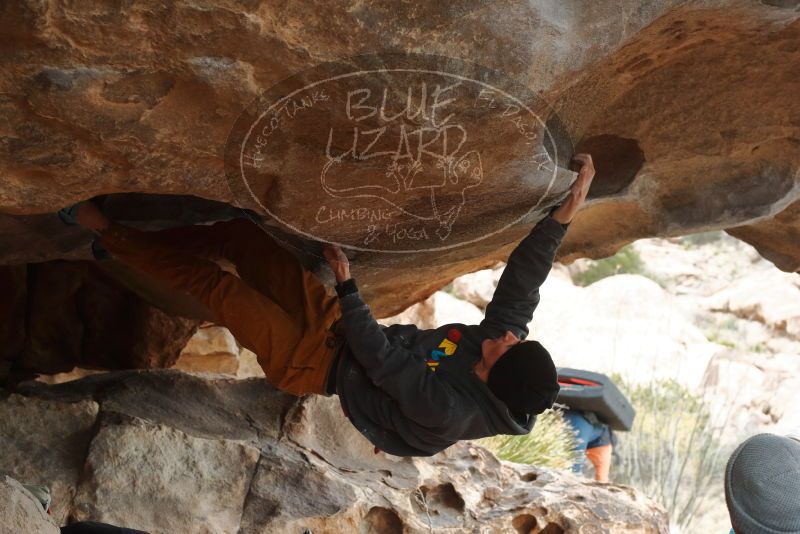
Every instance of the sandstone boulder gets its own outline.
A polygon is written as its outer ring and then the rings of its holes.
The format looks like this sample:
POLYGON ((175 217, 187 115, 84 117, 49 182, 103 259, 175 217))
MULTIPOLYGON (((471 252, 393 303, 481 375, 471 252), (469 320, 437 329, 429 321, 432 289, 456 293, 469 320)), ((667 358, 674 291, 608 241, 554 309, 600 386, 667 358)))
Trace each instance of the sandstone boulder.
POLYGON ((126 526, 148 532, 177 532, 198 533, 207 532, 236 533, 239 528, 243 504, 248 492, 259 453, 257 448, 237 441, 196 437, 175 429, 133 418, 121 417, 110 414, 101 421, 100 428, 94 436, 86 458, 86 476, 82 481, 74 501, 73 514, 78 520, 91 520, 126 526))
MULTIPOLYGON (((0 263, 14 265, 89 257, 90 234, 61 225, 52 212, 72 202, 104 194, 104 209, 120 220, 152 228, 250 215, 312 263, 321 263, 315 238, 340 236, 352 247, 354 271, 377 315, 389 316, 428 296, 459 275, 504 260, 511 249, 565 192, 573 176, 566 166, 575 149, 594 153, 598 172, 587 206, 573 223, 560 253, 565 262, 584 256, 601 257, 638 238, 721 229, 749 242, 786 272, 799 269, 800 165, 800 83, 796 71, 800 23, 794 2, 710 1, 688 5, 683 2, 546 2, 536 5, 520 0, 497 5, 470 0, 450 9, 435 3, 406 9, 389 2, 334 4, 307 2, 292 7, 152 2, 106 5, 86 11, 61 1, 45 9, 38 2, 19 0, 5 6, 0 31, 6 38, 0 68, 0 108, 5 124, 0 162, 0 263), (339 133, 353 133, 352 122, 342 112, 348 85, 287 103, 279 140, 257 155, 263 170, 252 184, 235 179, 242 162, 226 144, 263 105, 329 73, 359 72, 367 56, 372 67, 393 67, 400 56, 435 66, 438 71, 499 81, 498 89, 512 88, 519 105, 487 98, 451 101, 458 125, 467 131, 475 150, 425 166, 377 164, 380 158, 354 158, 350 167, 320 165, 328 147, 347 153, 347 136, 326 143, 332 126, 339 133), (503 120, 525 106, 535 110, 537 142, 526 144, 503 120), (411 247, 410 254, 390 254, 363 249, 377 234, 394 248, 411 247), (427 247, 419 240, 451 238, 469 246, 427 247), (438 204, 435 178, 464 188, 443 190, 438 204), (321 188, 330 170, 339 171, 332 187, 321 188), (195 209, 198 196, 216 204, 195 209), (410 223, 438 219, 432 228, 410 223)), ((40 333, 38 354, 23 356, 22 372, 59 371, 74 367, 75 334, 50 339, 40 333)), ((195 306, 128 278, 128 282, 169 315, 207 319, 195 306)), ((385 81, 385 75, 364 83, 374 96, 385 92, 401 109, 407 95, 419 96, 422 79, 385 81)), ((170 365, 169 359, 121 351, 96 365, 111 368, 170 365)), ((147 316, 135 319, 140 331, 164 331, 164 319, 150 323, 147 316)), ((21 340, 17 325, 3 343, 14 351, 21 340)), ((54 328, 76 330, 75 321, 50 317, 54 328)), ((91 337, 106 329, 93 323, 85 333, 91 337)), ((377 105, 361 102, 377 112, 361 120, 378 120, 377 105)), ((68 286, 72 279, 64 273, 54 284, 68 286)), ((12 296, 21 291, 18 278, 10 287, 12 296)), ((131 305, 116 300, 116 311, 131 305)))
MULTIPOLYGON (((75 200, 113 191, 193 194, 228 201, 235 199, 225 182, 221 149, 237 116, 255 96, 289 76, 322 62, 383 50, 421 51, 468 60, 514 76, 519 83, 546 96, 575 146, 602 153, 596 195, 604 197, 578 223, 568 243, 569 254, 604 253, 620 243, 668 228, 671 234, 705 227, 734 228, 789 270, 796 270, 798 258, 791 237, 781 230, 796 228, 797 210, 797 80, 791 67, 796 62, 797 14, 792 2, 707 2, 689 7, 675 0, 645 5, 628 0, 621 3, 535 5, 517 1, 501 7, 469 2, 452 11, 433 4, 406 12, 384 3, 353 9, 310 3, 288 10, 242 6, 232 9, 213 3, 201 9, 189 3, 104 7, 88 13, 60 3, 45 15, 38 3, 20 1, 5 12, 3 31, 14 46, 2 64, 3 110, 9 126, 7 185, 0 195, 2 210, 11 213, 43 213, 75 200), (481 46, 475 46, 474 35, 482 35, 481 46), (136 19, 136 27, 120 23, 136 19)), ((510 206, 524 197, 518 190, 485 193, 487 210, 496 208, 491 195, 507 195, 510 206)), ((499 153, 509 138, 499 136, 486 144, 499 153)))
POLYGON ((541 289, 541 302, 530 325, 530 338, 540 341, 551 353, 557 365, 592 370, 608 374, 618 373, 630 383, 646 383, 654 379, 675 379, 693 390, 698 389, 711 357, 723 348, 719 345, 709 342, 700 330, 691 323, 673 298, 654 281, 639 275, 618 275, 603 279, 585 288, 578 287, 558 277, 549 277, 541 289))
POLYGON ((451 287, 454 293, 457 297, 467 301, 482 309, 484 309, 491 300, 500 277, 502 273, 502 267, 493 269, 485 269, 461 276, 453 280, 451 287))
POLYGON ((205 371, 236 375, 239 367, 239 348, 234 337, 227 328, 215 326, 208 326, 197 329, 198 330, 183 349, 174 367, 186 371, 205 371))
POLYGON ((216 326, 209 324, 198 329, 182 351, 178 359, 172 367, 191 372, 204 372, 231 375, 239 378, 264 377, 264 373, 257 361, 255 354, 248 350, 240 347, 233 336, 227 328, 216 326))
MULTIPOLYGON (((446 529, 451 532, 544 530, 571 534, 583 531, 666 534, 667 516, 651 500, 626 487, 598 484, 563 472, 500 462, 487 450, 464 441, 431 458, 402 459, 376 452, 342 415, 337 398, 316 396, 300 399, 277 392, 258 379, 242 380, 203 377, 172 370, 164 371, 108 373, 58 385, 24 383, 22 399, 0 400, 0 406, 24 404, 27 412, 9 411, 16 426, 22 418, 48 419, 52 407, 96 402, 101 411, 81 454, 52 456, 61 471, 81 473, 76 497, 66 503, 68 513, 75 518, 105 521, 158 534, 177 532, 229 532, 256 533, 279 532, 390 532, 415 534, 446 529)), ((38 464, 33 454, 16 456, 18 472, 36 472, 38 464)), ((21 433, 2 438, 19 449, 26 443, 21 433)))
POLYGON ((309 462, 303 453, 291 448, 268 447, 263 450, 242 515, 242 532, 252 533, 283 532, 303 532, 306 528, 313 532, 339 532, 358 531, 360 518, 364 515, 363 505, 359 502, 363 497, 363 491, 316 462, 309 462))
POLYGON ((782 332, 800 341, 800 275, 771 270, 754 273, 737 281, 732 285, 709 297, 708 305, 711 310, 729 312, 738 316, 761 322, 778 332, 782 332))
POLYGON ((724 289, 733 281, 742 277, 744 273, 762 272, 774 268, 770 262, 764 260, 753 247, 722 232, 708 232, 679 238, 660 238, 640 240, 632 244, 632 248, 646 266, 647 271, 663 283, 669 292, 678 295, 688 295, 706 297, 724 289))
POLYGON ((783 434, 800 425, 800 381, 797 377, 800 372, 800 361, 795 354, 774 354, 743 353, 735 351, 723 351, 712 359, 703 380, 701 391, 712 415, 712 424, 721 429, 720 435, 724 442, 733 445, 741 441, 743 437, 765 432, 783 434))
POLYGON ((0 440, 3 444, 0 456, 0 472, 4 472, 26 484, 44 485, 50 488, 53 501, 51 506, 54 520, 60 524, 64 523, 72 508, 72 501, 83 472, 83 462, 94 431, 94 427, 98 412, 98 404, 90 399, 68 402, 12 395, 0 401, 0 440))
POLYGON ((237 378, 266 378, 263 370, 258 362, 257 357, 252 351, 242 348, 239 354, 239 364, 237 372, 237 378))
POLYGON ((3 521, 0 525, 0 533, 7 534, 29 533, 34 534, 58 534, 59 528, 45 512, 38 500, 23 487, 19 482, 8 476, 4 475, 0 477, 0 517, 3 521))
POLYGON ((445 324, 453 323, 474 324, 480 323, 483 318, 483 312, 473 303, 457 298, 450 294, 442 291, 437 291, 425 300, 408 308, 397 315, 381 319, 381 323, 386 325, 397 324, 414 324, 423 329, 436 328, 445 324))

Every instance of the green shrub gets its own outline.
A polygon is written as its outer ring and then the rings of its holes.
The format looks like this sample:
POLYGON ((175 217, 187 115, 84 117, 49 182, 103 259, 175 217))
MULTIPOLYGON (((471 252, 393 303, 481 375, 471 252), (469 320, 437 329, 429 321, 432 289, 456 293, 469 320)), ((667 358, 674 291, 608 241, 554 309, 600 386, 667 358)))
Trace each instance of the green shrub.
POLYGON ((618 274, 638 274, 654 279, 653 276, 648 273, 644 263, 640 256, 633 246, 627 245, 619 250, 615 255, 599 260, 589 262, 589 266, 583 271, 573 274, 572 278, 574 283, 580 286, 587 286, 604 278, 618 274))
POLYGON ((692 248, 719 241, 723 238, 723 231, 710 231, 708 232, 703 232, 687 235, 680 238, 680 243, 686 248, 692 248))
POLYGON ((457 291, 454 286, 453 281, 448 284, 440 290, 460 300, 466 300, 464 296, 457 291))
POLYGON ((493 451, 499 458, 512 462, 564 469, 572 467, 577 455, 574 449, 575 433, 564 419, 560 410, 554 409, 546 411, 537 417, 536 423, 531 433, 520 436, 514 436, 500 435, 476 440, 477 443, 493 451))
POLYGON ((709 342, 714 343, 730 348, 734 349, 736 348, 736 344, 728 339, 721 337, 719 333, 712 331, 705 333, 705 336, 709 342))
POLYGON ((645 385, 629 386, 615 376, 615 381, 626 394, 638 411, 632 432, 617 432, 618 442, 614 453, 618 460, 611 468, 612 482, 633 486, 660 503, 668 512, 673 525, 685 532, 692 532, 691 525, 698 517, 698 510, 709 496, 715 493, 722 483, 723 471, 728 451, 724 450, 720 440, 721 425, 712 423, 711 413, 702 396, 694 394, 674 380, 658 380, 645 385))

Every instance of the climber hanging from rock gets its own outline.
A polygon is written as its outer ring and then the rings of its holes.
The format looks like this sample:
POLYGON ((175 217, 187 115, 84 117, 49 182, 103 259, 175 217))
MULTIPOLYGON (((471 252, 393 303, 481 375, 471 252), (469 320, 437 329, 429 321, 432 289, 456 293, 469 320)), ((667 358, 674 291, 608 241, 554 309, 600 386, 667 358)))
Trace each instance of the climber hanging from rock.
POLYGON ((429 456, 461 440, 504 434, 519 435, 531 432, 536 416, 551 407, 559 390, 556 369, 548 351, 536 341, 526 341, 528 324, 539 301, 539 289, 551 268, 555 254, 568 226, 585 199, 595 173, 592 158, 587 153, 574 156, 581 167, 565 201, 543 218, 513 251, 480 325, 451 324, 426 331, 412 325, 380 326, 361 297, 342 249, 328 245, 323 252, 336 278, 337 299, 289 253, 252 222, 246 219, 148 232, 140 231, 112 222, 89 200, 58 212, 65 222, 84 226, 98 234, 97 244, 119 260, 179 291, 199 299, 243 346, 255 352, 270 384, 290 394, 338 394, 345 413, 356 428, 380 450, 399 456, 429 456), (214 259, 227 259, 235 265, 238 276, 220 269, 214 259))

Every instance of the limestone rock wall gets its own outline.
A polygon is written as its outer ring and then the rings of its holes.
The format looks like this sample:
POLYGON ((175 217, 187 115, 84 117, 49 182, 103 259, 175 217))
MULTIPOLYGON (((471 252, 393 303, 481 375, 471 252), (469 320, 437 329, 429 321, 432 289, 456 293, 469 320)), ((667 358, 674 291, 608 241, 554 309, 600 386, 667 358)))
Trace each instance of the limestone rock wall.
POLYGON ((0 458, 0 471, 22 482, 50 485, 54 492, 54 517, 60 525, 69 520, 96 520, 157 533, 311 532, 419 533, 446 529, 450 532, 562 532, 667 533, 667 517, 652 501, 629 488, 595 483, 566 473, 500 462, 489 452, 466 441, 428 459, 403 459, 376 453, 343 417, 336 398, 314 397, 299 400, 271 389, 263 380, 205 379, 175 371, 111 372, 56 386, 25 385, 18 394, 5 394, 0 402, 0 438, 5 446, 0 458))

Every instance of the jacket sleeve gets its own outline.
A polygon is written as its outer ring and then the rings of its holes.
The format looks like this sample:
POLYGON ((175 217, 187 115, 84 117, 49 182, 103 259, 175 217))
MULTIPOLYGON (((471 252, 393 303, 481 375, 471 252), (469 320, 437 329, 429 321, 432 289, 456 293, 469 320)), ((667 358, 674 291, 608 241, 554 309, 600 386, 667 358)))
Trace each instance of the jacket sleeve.
POLYGON ((510 330, 522 340, 528 336, 528 325, 540 300, 539 289, 544 282, 552 266, 556 252, 566 232, 566 227, 548 215, 538 223, 529 234, 520 243, 511 254, 490 303, 487 305, 485 317, 480 325, 500 333, 510 330))
POLYGON ((348 345, 354 357, 364 368, 373 383, 384 391, 397 402, 401 411, 410 419, 424 426, 433 427, 445 424, 453 413, 455 397, 452 387, 428 369, 427 365, 404 346, 390 343, 379 324, 375 320, 369 308, 356 290, 340 297, 344 330, 348 345))

